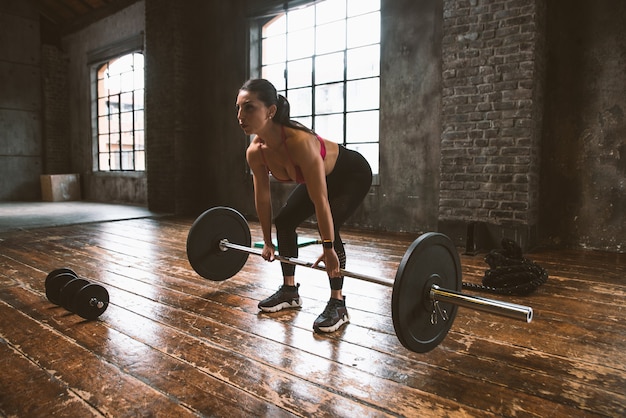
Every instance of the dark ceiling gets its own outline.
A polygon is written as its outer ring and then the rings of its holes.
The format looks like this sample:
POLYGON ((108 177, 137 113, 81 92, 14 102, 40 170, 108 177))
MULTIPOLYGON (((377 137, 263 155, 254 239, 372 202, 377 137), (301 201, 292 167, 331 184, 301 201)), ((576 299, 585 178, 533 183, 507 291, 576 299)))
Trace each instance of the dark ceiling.
POLYGON ((53 25, 60 34, 67 34, 85 27, 92 23, 116 12, 138 1, 139 0, 33 0, 41 16, 49 23, 53 25))

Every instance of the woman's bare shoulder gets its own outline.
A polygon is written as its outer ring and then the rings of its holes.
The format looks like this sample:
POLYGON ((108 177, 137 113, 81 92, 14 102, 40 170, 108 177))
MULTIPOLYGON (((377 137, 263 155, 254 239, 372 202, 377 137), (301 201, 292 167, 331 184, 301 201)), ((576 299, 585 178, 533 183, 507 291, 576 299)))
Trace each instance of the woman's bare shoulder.
POLYGON ((261 147, 264 143, 262 139, 257 136, 253 138, 247 148, 246 153, 247 158, 249 161, 252 159, 256 160, 257 158, 261 158, 261 147))

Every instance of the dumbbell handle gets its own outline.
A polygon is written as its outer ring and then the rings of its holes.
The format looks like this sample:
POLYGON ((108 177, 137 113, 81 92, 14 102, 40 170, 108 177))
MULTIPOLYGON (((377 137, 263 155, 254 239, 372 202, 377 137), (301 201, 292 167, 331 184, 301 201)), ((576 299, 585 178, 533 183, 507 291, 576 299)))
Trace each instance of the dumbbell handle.
POLYGON ((105 303, 101 301, 96 298, 91 298, 89 302, 90 306, 95 307, 98 309, 102 309, 105 305, 105 303))

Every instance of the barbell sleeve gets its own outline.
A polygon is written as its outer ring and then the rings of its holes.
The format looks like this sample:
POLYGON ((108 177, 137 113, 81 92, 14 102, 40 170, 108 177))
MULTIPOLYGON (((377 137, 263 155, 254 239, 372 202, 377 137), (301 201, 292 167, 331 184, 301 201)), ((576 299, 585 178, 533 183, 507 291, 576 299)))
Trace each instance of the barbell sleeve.
POLYGON ((430 297, 432 301, 448 302, 456 305, 490 313, 530 323, 533 317, 533 311, 531 307, 500 301, 477 296, 469 295, 452 290, 442 288, 436 285, 432 285, 430 292, 430 297))

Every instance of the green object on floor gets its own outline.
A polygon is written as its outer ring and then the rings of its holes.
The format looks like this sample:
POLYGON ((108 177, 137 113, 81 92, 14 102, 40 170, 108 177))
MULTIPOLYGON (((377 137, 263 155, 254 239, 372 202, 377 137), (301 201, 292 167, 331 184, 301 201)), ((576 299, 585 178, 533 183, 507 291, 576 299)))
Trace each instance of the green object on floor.
MULTIPOLYGON (((304 247, 310 245, 322 243, 318 240, 314 238, 300 237, 298 237, 297 241, 298 247, 304 247)), ((264 244, 264 242, 263 241, 259 241, 254 243, 254 247, 257 248, 263 248, 264 244)), ((273 243, 276 248, 278 248, 278 243, 274 240, 273 239, 273 243)))

